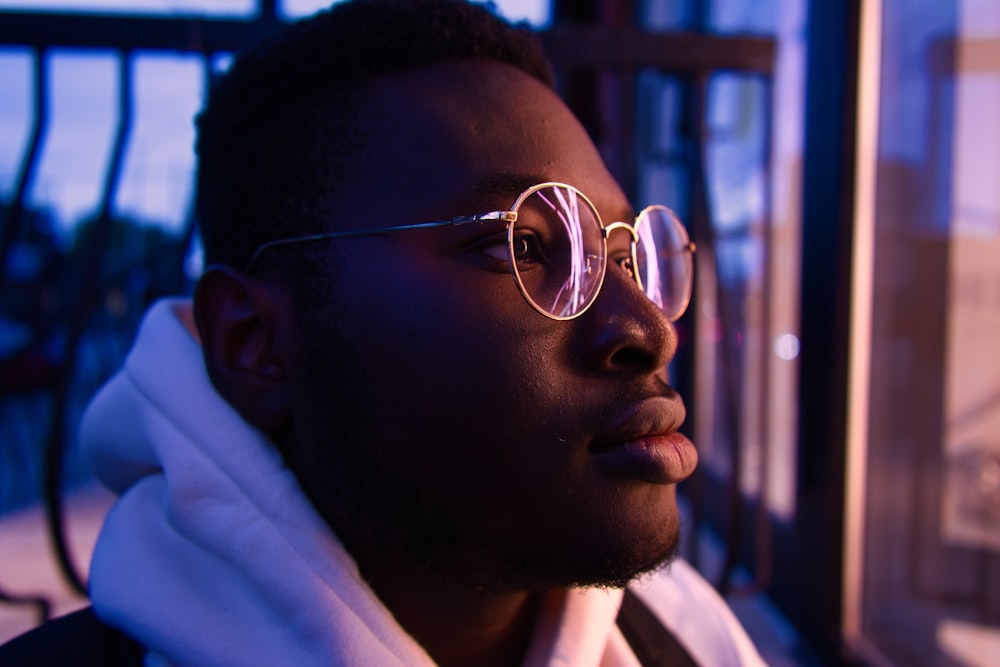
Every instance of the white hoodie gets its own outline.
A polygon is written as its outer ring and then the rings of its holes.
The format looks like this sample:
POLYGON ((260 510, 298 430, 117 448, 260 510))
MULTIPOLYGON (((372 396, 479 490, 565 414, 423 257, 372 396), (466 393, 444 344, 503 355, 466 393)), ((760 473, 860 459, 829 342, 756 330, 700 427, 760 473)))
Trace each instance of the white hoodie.
MULTIPOLYGON (((96 546, 90 572, 90 593, 96 613, 106 622, 125 631, 149 650, 146 665, 248 666, 313 665, 431 666, 430 657, 396 622, 359 575, 351 557, 306 499, 297 481, 265 434, 245 422, 214 390, 206 374, 198 341, 184 322, 190 322, 190 303, 184 300, 159 301, 147 314, 135 345, 124 366, 91 403, 84 418, 81 437, 84 450, 100 480, 121 496, 108 516, 96 546)), ((698 661, 707 667, 763 665, 746 634, 714 590, 687 564, 678 560, 665 572, 645 579, 635 590, 698 661)), ((634 666, 638 664, 615 624, 621 591, 567 590, 555 592, 545 601, 526 664, 573 667, 634 666)))

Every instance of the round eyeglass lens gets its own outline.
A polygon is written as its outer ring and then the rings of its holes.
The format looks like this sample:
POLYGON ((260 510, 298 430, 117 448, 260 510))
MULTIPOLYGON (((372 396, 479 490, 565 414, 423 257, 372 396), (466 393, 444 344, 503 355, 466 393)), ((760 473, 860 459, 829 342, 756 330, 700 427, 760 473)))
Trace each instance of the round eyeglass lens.
POLYGON ((514 275, 525 297, 536 308, 558 319, 568 319, 578 314, 592 303, 602 282, 605 251, 598 215, 592 204, 581 192, 569 186, 545 184, 527 190, 516 203, 517 219, 509 228, 509 239, 514 275))
POLYGON ((637 269, 641 284, 648 297, 660 306, 671 321, 678 319, 687 308, 693 287, 693 263, 689 237, 682 223, 668 207, 656 205, 647 208, 641 213, 636 224, 636 231, 639 238, 636 249, 637 269))

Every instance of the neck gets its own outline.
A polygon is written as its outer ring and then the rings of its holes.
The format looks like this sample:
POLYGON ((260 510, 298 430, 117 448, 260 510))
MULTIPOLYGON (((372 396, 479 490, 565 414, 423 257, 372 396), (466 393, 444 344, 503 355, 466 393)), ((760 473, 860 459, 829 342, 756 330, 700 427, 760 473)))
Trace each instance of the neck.
POLYGON ((363 567, 363 572, 375 592, 401 625, 441 667, 513 667, 522 664, 534 631, 539 595, 521 591, 499 593, 474 590, 449 582, 443 582, 440 577, 419 578, 394 571, 379 571, 363 567))

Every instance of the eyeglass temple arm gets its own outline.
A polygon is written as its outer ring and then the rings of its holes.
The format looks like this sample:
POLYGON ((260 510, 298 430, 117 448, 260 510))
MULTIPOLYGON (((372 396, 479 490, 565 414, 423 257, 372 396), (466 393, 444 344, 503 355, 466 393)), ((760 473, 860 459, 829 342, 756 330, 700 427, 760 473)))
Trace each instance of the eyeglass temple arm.
POLYGON ((439 221, 420 223, 412 225, 388 228, 378 231, 391 231, 407 229, 413 229, 427 227, 442 226, 450 224, 458 226, 469 223, 482 221, 497 220, 508 222, 513 222, 517 220, 517 211, 505 210, 503 211, 495 211, 467 216, 459 216, 443 221, 439 221))
POLYGON ((508 222, 517 221, 517 211, 504 211, 495 211, 467 216, 459 216, 443 221, 434 221, 405 225, 400 225, 374 229, 354 230, 347 230, 332 232, 328 232, 274 240, 260 244, 252 255, 246 265, 245 272, 249 273, 252 268, 263 252, 273 247, 298 243, 336 238, 372 235, 391 232, 438 227, 449 225, 457 226, 474 222, 497 220, 508 222))

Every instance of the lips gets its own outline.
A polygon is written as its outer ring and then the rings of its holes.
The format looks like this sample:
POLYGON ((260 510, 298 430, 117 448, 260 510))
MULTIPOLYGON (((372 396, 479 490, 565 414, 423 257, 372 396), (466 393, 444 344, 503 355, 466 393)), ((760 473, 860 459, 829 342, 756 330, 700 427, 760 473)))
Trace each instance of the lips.
POLYGON ((685 436, 675 430, 684 422, 684 405, 677 399, 658 397, 644 401, 630 411, 618 426, 597 440, 591 448, 591 452, 598 464, 612 474, 652 484, 676 484, 692 474, 697 464, 698 456, 693 443, 685 436))

